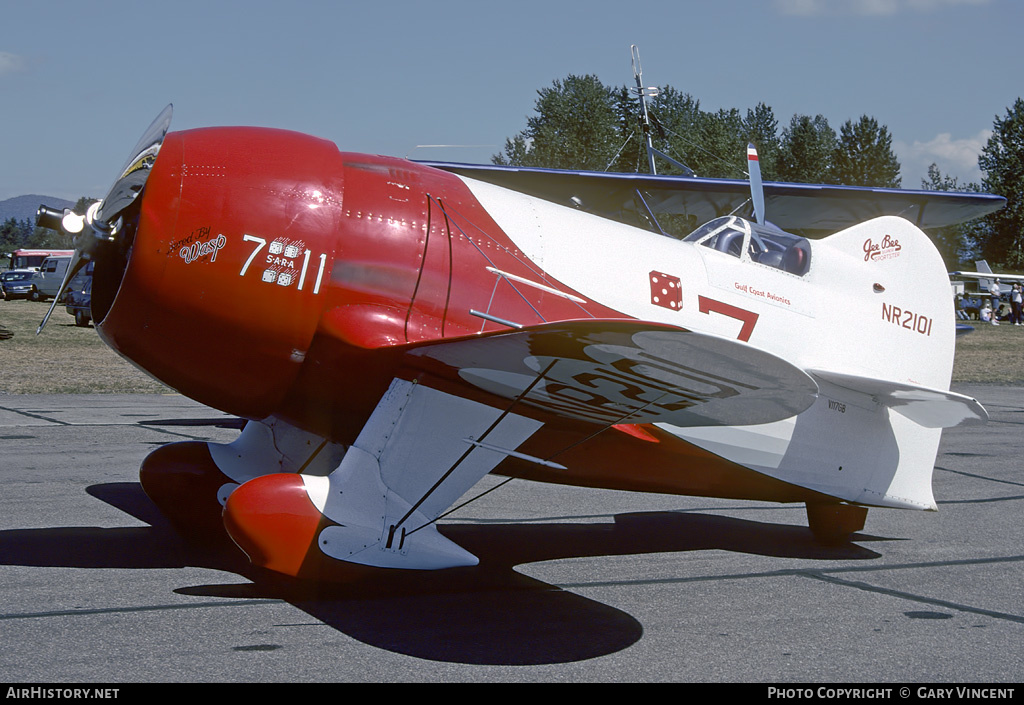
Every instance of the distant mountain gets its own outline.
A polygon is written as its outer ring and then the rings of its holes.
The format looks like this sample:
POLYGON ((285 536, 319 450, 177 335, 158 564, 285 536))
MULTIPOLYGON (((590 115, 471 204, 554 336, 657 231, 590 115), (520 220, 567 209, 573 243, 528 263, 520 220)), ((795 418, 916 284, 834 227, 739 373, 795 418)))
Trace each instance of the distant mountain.
POLYGON ((49 196, 35 195, 23 195, 0 201, 0 223, 4 222, 13 217, 20 222, 27 219, 34 223, 38 207, 42 204, 59 209, 74 207, 75 202, 49 196))

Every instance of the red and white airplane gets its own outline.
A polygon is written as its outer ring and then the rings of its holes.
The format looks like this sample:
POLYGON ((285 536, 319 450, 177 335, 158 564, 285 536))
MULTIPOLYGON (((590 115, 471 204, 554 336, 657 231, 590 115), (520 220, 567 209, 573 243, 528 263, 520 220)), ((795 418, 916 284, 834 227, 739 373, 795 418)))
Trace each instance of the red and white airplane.
POLYGON ((905 218, 885 214, 812 241, 767 224, 764 211, 785 227, 828 227, 871 209, 913 211, 925 226, 996 209, 999 197, 765 184, 752 169, 754 220, 727 214, 751 192, 746 182, 421 164, 395 158, 340 152, 332 142, 292 132, 254 128, 211 128, 169 133, 170 105, 142 139, 108 196, 83 216, 41 208, 39 222, 76 233, 76 268, 94 260, 92 314, 101 338, 131 362, 192 399, 251 420, 230 445, 189 442, 161 446, 144 461, 140 476, 146 492, 175 524, 188 532, 227 531, 255 565, 292 576, 333 579, 369 568, 438 569, 475 564, 478 559, 437 532, 436 520, 487 473, 572 485, 805 504, 811 529, 823 537, 845 537, 863 527, 868 506, 935 510, 930 480, 942 428, 987 418, 978 401, 949 391, 954 348, 954 315, 945 267, 927 235, 905 218), (658 215, 664 212, 719 215, 681 240, 659 232, 658 215))

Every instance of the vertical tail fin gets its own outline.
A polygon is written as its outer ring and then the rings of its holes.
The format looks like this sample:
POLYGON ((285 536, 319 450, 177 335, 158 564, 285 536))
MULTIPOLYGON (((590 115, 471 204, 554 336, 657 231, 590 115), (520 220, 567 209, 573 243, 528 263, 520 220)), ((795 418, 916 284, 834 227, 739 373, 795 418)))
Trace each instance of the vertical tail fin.
MULTIPOLYGON (((975 262, 977 271, 978 273, 993 274, 992 270, 986 260, 979 260, 975 262)), ((993 279, 987 278, 980 278, 978 281, 979 290, 985 292, 990 291, 993 283, 993 279)))
POLYGON ((751 194, 756 222, 762 226, 765 222, 764 196, 759 163, 759 157, 756 148, 753 143, 748 143, 747 150, 748 170, 750 182, 751 194))
POLYGON ((943 427, 984 421, 987 413, 975 400, 949 391, 955 342, 952 297, 943 260, 926 234, 904 219, 886 216, 859 224, 812 243, 814 264, 807 276, 822 285, 814 289, 819 315, 804 322, 794 358, 817 382, 820 391, 814 404, 799 415, 782 421, 761 425, 687 429, 677 433, 695 444, 762 473, 848 502, 866 505, 935 510, 931 477, 943 427))

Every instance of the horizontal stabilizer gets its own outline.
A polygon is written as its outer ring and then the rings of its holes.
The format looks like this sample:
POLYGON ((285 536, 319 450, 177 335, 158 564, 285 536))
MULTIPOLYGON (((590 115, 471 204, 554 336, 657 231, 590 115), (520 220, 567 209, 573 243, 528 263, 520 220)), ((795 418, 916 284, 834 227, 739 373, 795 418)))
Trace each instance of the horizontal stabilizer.
POLYGON ((794 416, 809 408, 817 398, 818 386, 803 370, 780 358, 740 342, 656 323, 627 320, 584 320, 541 325, 510 332, 486 334, 416 347, 409 353, 412 361, 419 357, 419 365, 445 365, 452 377, 491 393, 558 416, 608 425, 664 422, 679 426, 749 425, 767 423, 794 416))
POLYGON ((868 395, 877 403, 887 407, 926 428, 944 428, 986 422, 989 416, 983 406, 975 399, 958 393, 916 385, 823 370, 808 370, 812 377, 848 389, 868 395))

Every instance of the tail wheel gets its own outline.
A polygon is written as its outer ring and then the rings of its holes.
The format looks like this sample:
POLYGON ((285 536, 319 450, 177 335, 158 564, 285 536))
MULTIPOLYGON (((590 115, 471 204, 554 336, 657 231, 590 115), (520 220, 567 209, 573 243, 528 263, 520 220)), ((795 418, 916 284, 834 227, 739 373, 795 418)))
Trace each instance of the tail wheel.
POLYGON ((817 540, 823 543, 832 544, 842 543, 848 541, 851 535, 864 529, 868 509, 865 507, 847 504, 809 503, 806 506, 809 527, 817 540))

